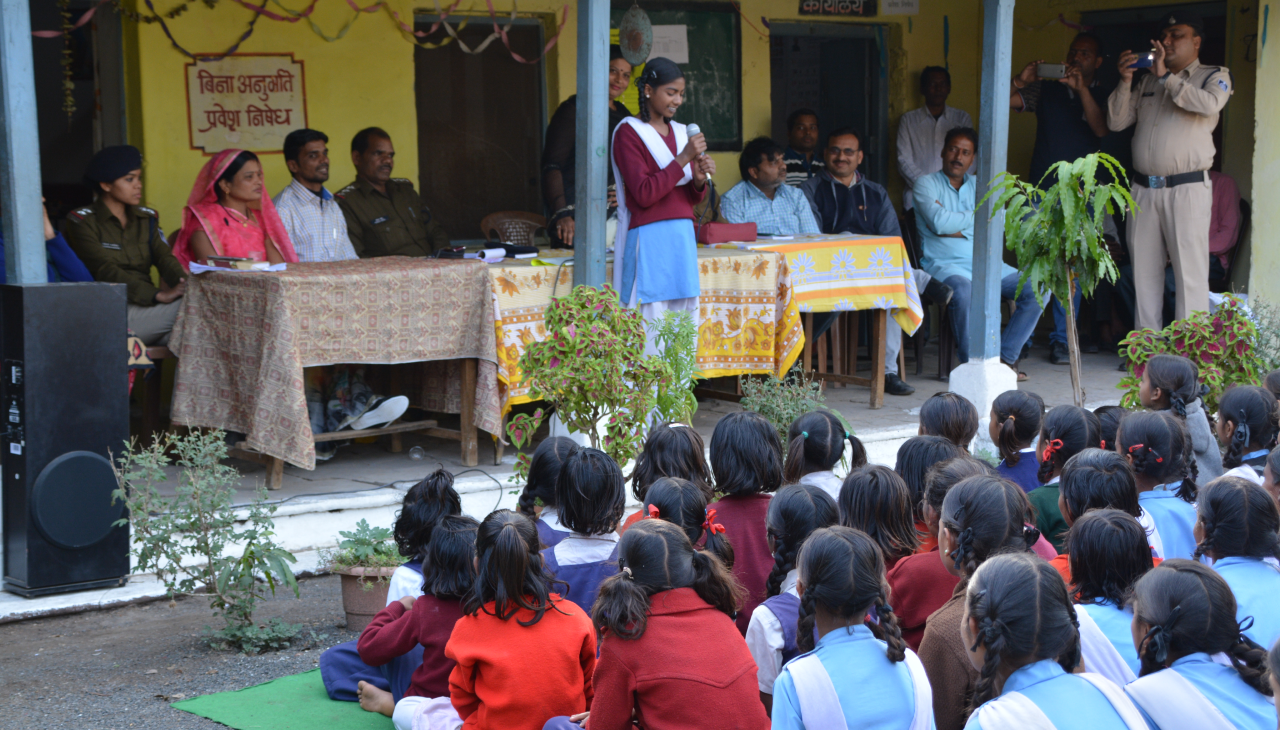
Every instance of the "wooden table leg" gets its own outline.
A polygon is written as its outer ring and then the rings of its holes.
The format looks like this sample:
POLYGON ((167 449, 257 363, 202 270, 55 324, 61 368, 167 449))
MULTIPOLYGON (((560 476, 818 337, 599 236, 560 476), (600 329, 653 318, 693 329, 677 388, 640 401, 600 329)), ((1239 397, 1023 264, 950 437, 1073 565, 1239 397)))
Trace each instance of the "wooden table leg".
MULTIPOLYGON (((833 312, 836 318, 836 320, 830 330, 831 335, 832 373, 846 373, 844 356, 844 318, 842 314, 837 312, 833 312)), ((840 387, 845 387, 845 383, 839 383, 840 387)))
POLYGON ((870 407, 874 409, 882 408, 884 402, 885 365, 887 318, 887 310, 883 309, 871 310, 872 326, 870 336, 872 368, 870 407))
POLYGON ((813 347, 813 342, 812 331, 813 333, 812 313, 803 313, 802 316, 804 335, 804 342, 802 358, 802 370, 808 370, 812 367, 813 361, 812 357, 813 347))
POLYGON ((473 358, 468 358, 463 361, 463 369, 460 423, 461 441, 461 460, 464 466, 478 466, 478 445, 477 432, 474 420, 474 407, 477 382, 477 360, 473 358))
POLYGON ((267 485, 269 490, 278 490, 282 488, 283 468, 285 462, 281 459, 272 457, 270 462, 267 466, 267 485))

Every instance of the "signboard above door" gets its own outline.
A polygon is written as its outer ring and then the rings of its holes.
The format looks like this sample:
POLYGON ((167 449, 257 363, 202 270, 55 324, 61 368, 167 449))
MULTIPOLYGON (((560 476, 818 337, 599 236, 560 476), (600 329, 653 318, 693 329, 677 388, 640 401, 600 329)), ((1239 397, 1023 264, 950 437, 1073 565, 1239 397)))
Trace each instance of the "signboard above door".
POLYGON ((869 17, 877 15, 877 0, 799 0, 799 16, 816 16, 869 17))
POLYGON ((280 153, 287 132, 306 126, 305 83, 302 61, 295 60, 291 54, 234 54, 212 62, 194 62, 186 64, 189 132, 192 147, 210 155, 229 148, 237 148, 262 153, 280 153))

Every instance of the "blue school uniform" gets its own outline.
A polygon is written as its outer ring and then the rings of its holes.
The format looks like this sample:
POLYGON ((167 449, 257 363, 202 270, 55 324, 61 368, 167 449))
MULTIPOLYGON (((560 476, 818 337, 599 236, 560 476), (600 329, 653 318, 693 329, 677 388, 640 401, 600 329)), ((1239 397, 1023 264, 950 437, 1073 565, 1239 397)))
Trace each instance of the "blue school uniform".
MULTIPOLYGON (((1138 493, 1139 505, 1154 526, 1159 536, 1158 545, 1153 535, 1153 546, 1157 548, 1157 556, 1163 559, 1191 559, 1196 547, 1193 529, 1197 519, 1196 508, 1177 496, 1176 492, 1181 482, 1157 486, 1152 491, 1138 493)), ((1140 518, 1140 522, 1146 527, 1150 527, 1147 519, 1140 518)))
MULTIPOLYGON (((358 638, 335 646, 322 653, 319 662, 322 681, 331 700, 358 702, 358 683, 363 680, 384 691, 390 691, 396 701, 402 699, 411 682, 413 673, 422 665, 424 650, 421 645, 416 646, 406 654, 381 667, 372 667, 362 662, 357 649, 358 638)), ((422 571, 421 559, 415 559, 402 565, 400 569, 407 569, 417 573, 420 586, 422 571)))
POLYGON ((1109 601, 1101 600, 1095 603, 1083 604, 1082 608, 1087 612, 1133 672, 1135 677, 1140 674, 1140 660, 1133 642, 1131 626, 1134 613, 1129 609, 1117 606, 1109 601))
MULTIPOLYGON (((876 639, 866 625, 857 625, 850 628, 834 630, 819 639, 814 651, 832 680, 850 730, 907 730, 911 725, 915 710, 915 693, 909 670, 904 662, 892 662, 886 657, 887 644, 876 639)), ((791 675, 785 668, 774 683, 772 725, 773 730, 804 730, 797 692, 791 675)), ((934 729, 935 723, 930 716, 929 727, 934 729)))
POLYGON ((1003 459, 996 468, 1000 476, 1011 481, 1028 493, 1041 486, 1038 474, 1039 465, 1033 449, 1028 448, 1021 451, 1018 463, 1010 467, 1003 459))
POLYGON ((538 520, 535 521, 535 527, 544 546, 549 548, 557 545, 572 532, 560 522, 558 511, 555 507, 544 507, 538 520))
POLYGON ((619 572, 617 550, 619 537, 617 533, 589 536, 571 533, 555 546, 544 549, 541 553, 548 568, 558 581, 562 581, 568 586, 561 594, 562 598, 573 602, 589 614, 603 581, 619 572))
POLYGON ((1236 599, 1238 607, 1237 619, 1243 623, 1246 617, 1253 617, 1253 626, 1242 633, 1268 650, 1280 636, 1280 605, 1275 601, 1280 595, 1280 570, 1274 565, 1261 559, 1241 557, 1225 557, 1214 562, 1213 567, 1229 585, 1236 599))
MULTIPOLYGON (((1271 700, 1245 683, 1236 670, 1216 663, 1206 653, 1194 653, 1173 661, 1170 668, 1175 670, 1201 693, 1228 721, 1241 730, 1271 730, 1277 726, 1276 708, 1271 700)), ((1139 710, 1153 730, 1183 730, 1180 728, 1160 727, 1139 704, 1139 710)))
MULTIPOLYGON (((1014 671, 1005 682, 1001 693, 1019 692, 1038 707, 1058 730, 1128 730, 1128 727, 1106 696, 1086 679, 1065 672, 1056 660, 1049 659, 1028 664, 1014 671)), ((976 709, 966 725, 964 730, 981 730, 979 713, 976 709)))

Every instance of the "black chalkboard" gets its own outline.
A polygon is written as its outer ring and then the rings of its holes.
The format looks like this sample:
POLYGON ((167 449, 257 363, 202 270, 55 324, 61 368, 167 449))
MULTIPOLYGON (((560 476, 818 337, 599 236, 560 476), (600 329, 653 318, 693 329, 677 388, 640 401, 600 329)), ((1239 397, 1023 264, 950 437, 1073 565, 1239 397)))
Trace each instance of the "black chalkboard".
MULTIPOLYGON (((687 25, 689 62, 682 65, 686 79, 686 98, 675 120, 686 123, 696 122, 706 137, 709 149, 717 151, 739 151, 742 147, 741 45, 739 15, 731 3, 656 3, 648 2, 642 6, 653 25, 687 25)), ((616 29, 621 17, 632 5, 631 0, 612 5, 611 24, 616 29)))

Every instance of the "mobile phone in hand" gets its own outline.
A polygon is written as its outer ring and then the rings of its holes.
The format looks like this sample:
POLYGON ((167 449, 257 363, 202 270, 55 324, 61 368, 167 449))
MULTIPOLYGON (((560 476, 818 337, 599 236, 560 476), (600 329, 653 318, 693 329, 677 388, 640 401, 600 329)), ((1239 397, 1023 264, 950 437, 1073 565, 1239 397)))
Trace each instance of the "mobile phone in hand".
POLYGON ((1064 79, 1066 68, 1065 64, 1039 63, 1036 68, 1036 73, 1039 78, 1046 79, 1064 79))
POLYGON ((1137 59, 1134 63, 1130 64, 1129 68, 1136 69, 1153 67, 1154 61, 1154 51, 1149 51, 1138 55, 1137 59))

